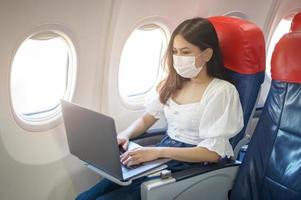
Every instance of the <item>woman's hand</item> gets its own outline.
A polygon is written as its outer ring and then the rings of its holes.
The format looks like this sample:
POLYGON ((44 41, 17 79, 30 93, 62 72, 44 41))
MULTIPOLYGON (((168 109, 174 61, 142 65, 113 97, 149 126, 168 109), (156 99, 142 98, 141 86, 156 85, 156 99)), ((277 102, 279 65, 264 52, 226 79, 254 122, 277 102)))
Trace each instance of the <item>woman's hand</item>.
POLYGON ((149 161, 154 160, 160 157, 159 150, 157 147, 140 147, 128 151, 121 155, 121 162, 125 165, 130 166, 139 164, 145 162, 149 161))
POLYGON ((128 149, 129 139, 128 137, 119 135, 117 137, 117 141, 118 145, 122 146, 122 147, 124 150, 125 151, 128 149))

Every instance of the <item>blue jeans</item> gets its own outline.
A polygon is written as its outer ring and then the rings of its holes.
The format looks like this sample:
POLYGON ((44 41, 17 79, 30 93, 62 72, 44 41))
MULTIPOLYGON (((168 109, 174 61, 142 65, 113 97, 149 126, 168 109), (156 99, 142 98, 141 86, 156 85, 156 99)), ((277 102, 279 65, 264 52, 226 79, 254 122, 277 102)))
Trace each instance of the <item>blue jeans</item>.
MULTIPOLYGON (((80 194, 76 199, 77 200, 120 200, 118 199, 127 200, 136 200, 141 199, 140 190, 140 185, 144 182, 152 178, 143 177, 133 181, 131 185, 127 186, 121 186, 117 184, 106 179, 104 179, 88 190, 80 194)), ((203 166, 205 163, 193 163, 183 162, 172 160, 167 163, 168 169, 174 172, 183 170, 188 168, 195 167, 203 166)), ((156 146, 161 147, 191 147, 196 146, 174 140, 170 138, 167 134, 156 146)))

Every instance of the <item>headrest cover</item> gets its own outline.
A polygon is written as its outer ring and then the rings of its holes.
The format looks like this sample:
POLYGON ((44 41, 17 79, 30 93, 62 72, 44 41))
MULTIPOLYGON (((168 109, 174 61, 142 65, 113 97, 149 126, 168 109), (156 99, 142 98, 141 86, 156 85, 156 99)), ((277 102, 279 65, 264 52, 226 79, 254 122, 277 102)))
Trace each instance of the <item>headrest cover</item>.
POLYGON ((233 71, 243 74, 254 74, 265 70, 265 43, 263 34, 259 27, 252 23, 248 21, 242 19, 230 17, 222 16, 217 16, 215 17, 210 17, 208 18, 215 28, 218 36, 221 49, 223 56, 224 63, 225 67, 233 71))
POLYGON ((274 51, 272 55, 271 65, 271 69, 272 79, 286 82, 297 83, 301 83, 301 56, 300 52, 301 42, 301 32, 289 32, 282 37, 276 45, 274 51))
POLYGON ((297 13, 294 17, 292 21, 290 30, 293 31, 301 31, 301 12, 297 13))

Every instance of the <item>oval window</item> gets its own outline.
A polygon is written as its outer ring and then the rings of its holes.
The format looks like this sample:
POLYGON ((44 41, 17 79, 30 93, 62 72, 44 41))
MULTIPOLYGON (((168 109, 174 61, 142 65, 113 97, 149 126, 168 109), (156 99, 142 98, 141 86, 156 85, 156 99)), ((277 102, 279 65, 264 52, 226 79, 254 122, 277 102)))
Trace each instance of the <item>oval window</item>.
POLYGON ((51 120, 60 115, 60 99, 70 99, 72 94, 71 90, 74 86, 73 81, 75 74, 74 60, 75 56, 71 48, 70 43, 62 36, 53 32, 46 32, 37 34, 28 38, 21 44, 16 53, 12 63, 10 84, 12 104, 16 117, 26 124, 34 125, 38 125, 43 122, 51 120))
POLYGON ((119 91, 122 98, 125 102, 129 104, 136 105, 142 104, 147 93, 149 91, 154 87, 159 80, 163 72, 161 67, 161 63, 162 57, 167 45, 167 38, 164 30, 160 26, 153 24, 149 24, 140 27, 134 30, 127 40, 123 49, 120 62, 119 75, 119 91))

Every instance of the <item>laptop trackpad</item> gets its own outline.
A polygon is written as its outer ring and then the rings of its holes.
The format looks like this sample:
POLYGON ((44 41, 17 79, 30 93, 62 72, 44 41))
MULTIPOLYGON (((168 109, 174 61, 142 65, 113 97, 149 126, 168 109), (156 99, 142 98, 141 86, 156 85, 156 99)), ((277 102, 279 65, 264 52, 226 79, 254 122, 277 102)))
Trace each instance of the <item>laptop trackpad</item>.
POLYGON ((122 172, 124 180, 127 180, 133 177, 144 173, 148 174, 147 172, 151 170, 161 166, 163 163, 168 162, 166 161, 170 159, 158 159, 160 160, 156 160, 144 163, 138 167, 131 169, 125 168, 127 167, 122 166, 122 172))

